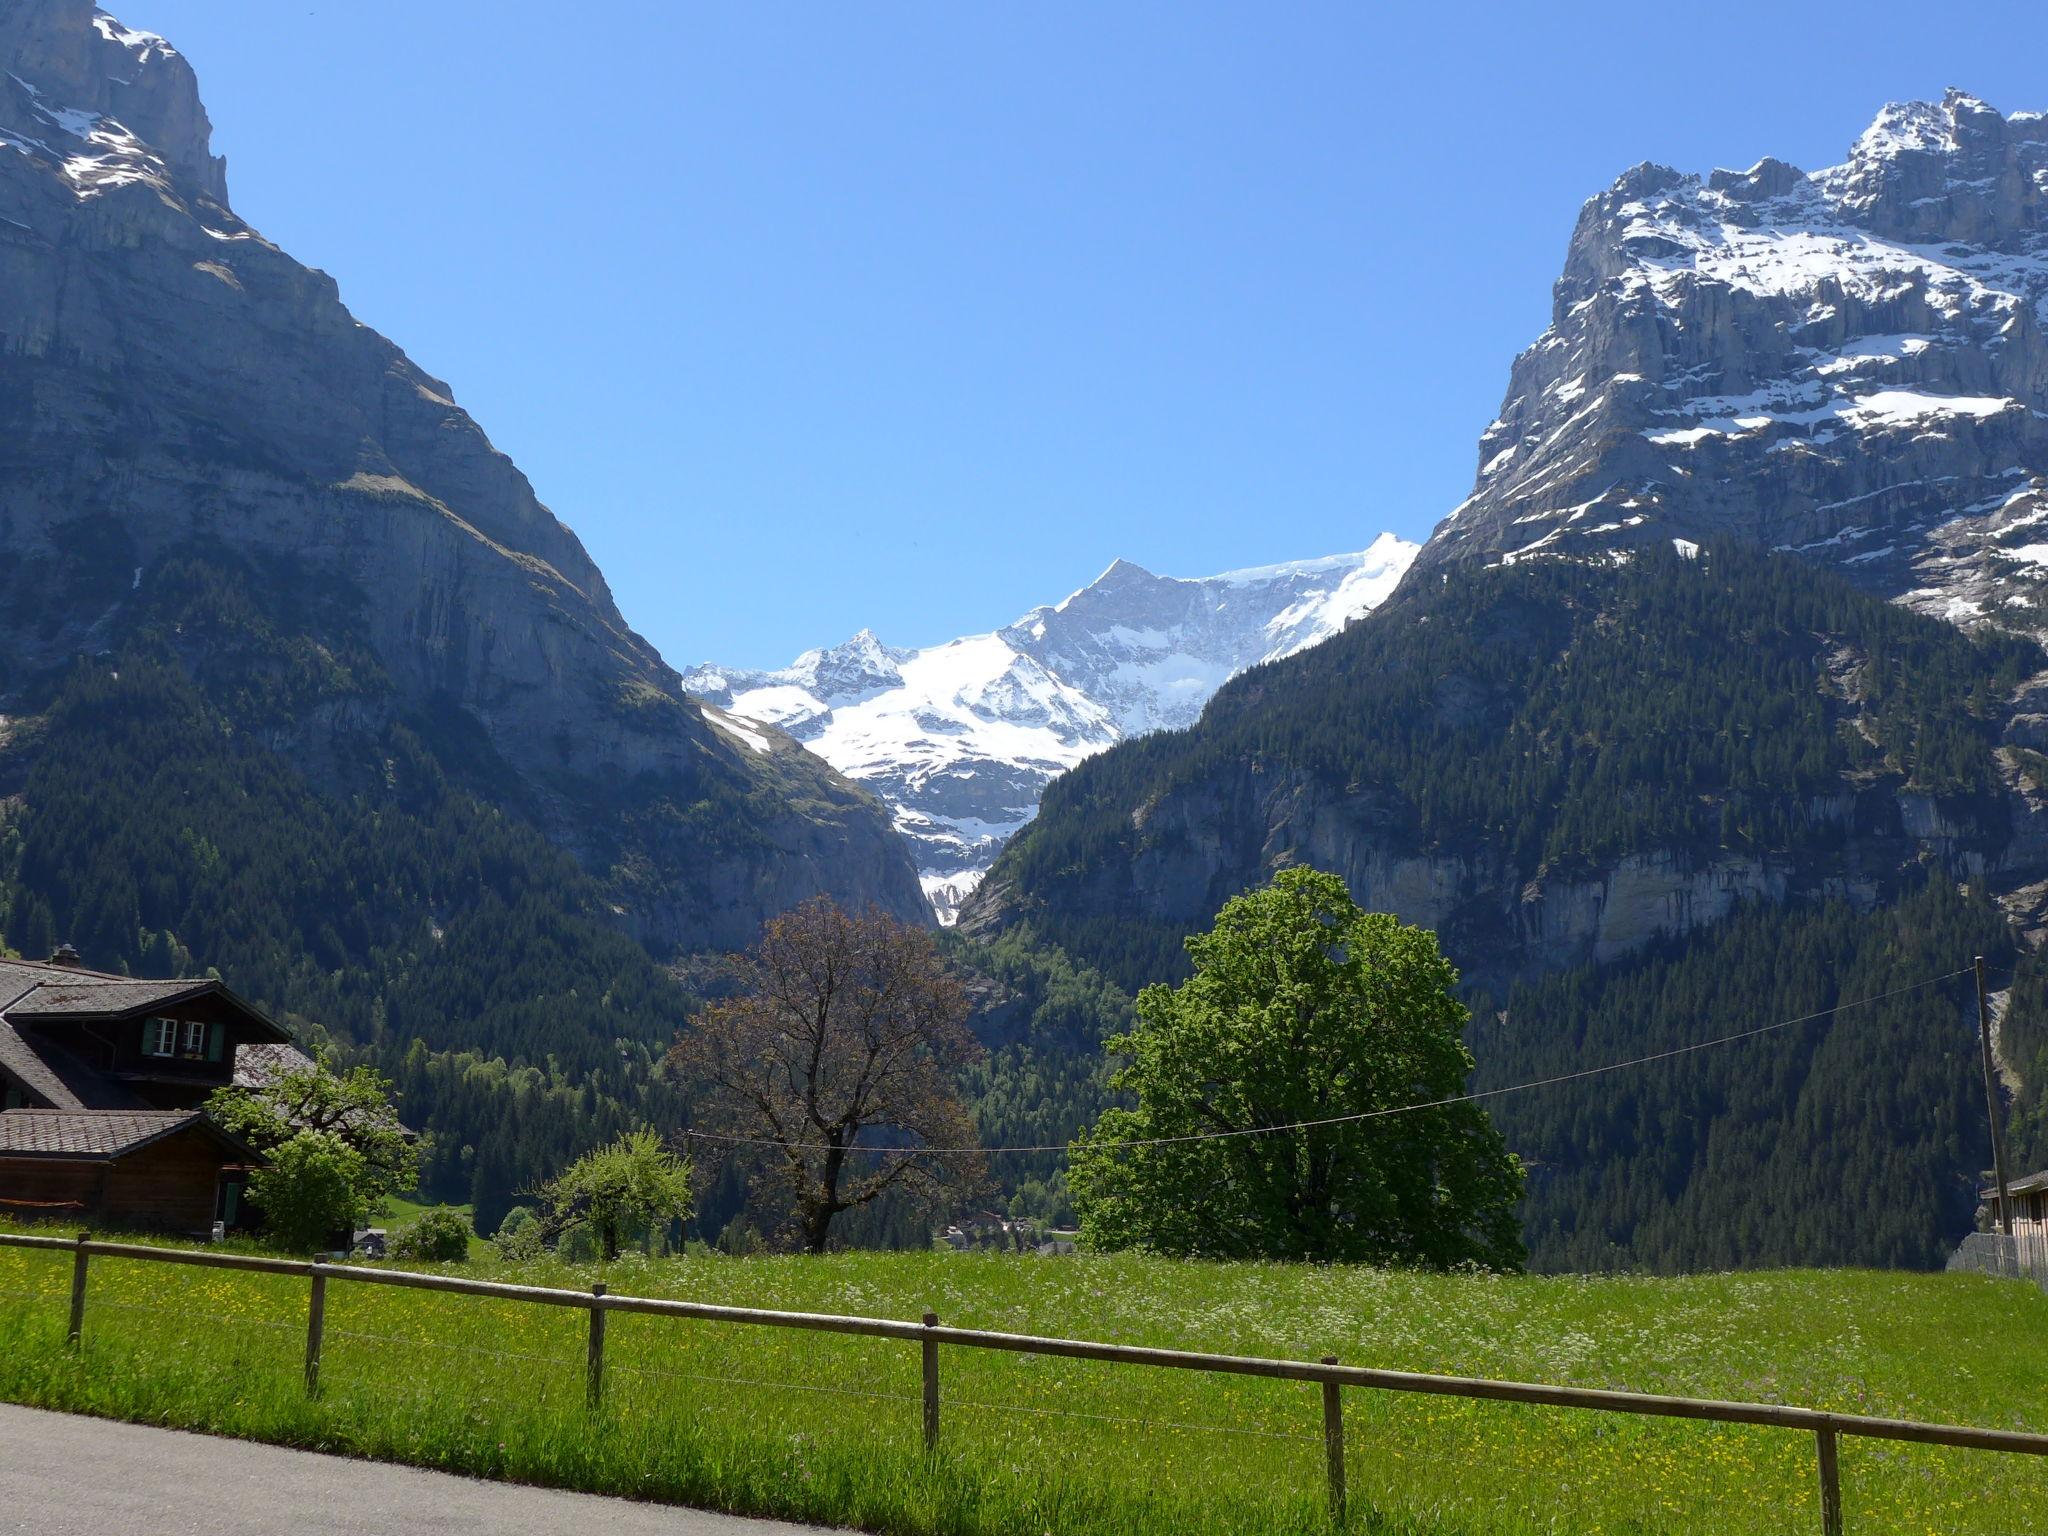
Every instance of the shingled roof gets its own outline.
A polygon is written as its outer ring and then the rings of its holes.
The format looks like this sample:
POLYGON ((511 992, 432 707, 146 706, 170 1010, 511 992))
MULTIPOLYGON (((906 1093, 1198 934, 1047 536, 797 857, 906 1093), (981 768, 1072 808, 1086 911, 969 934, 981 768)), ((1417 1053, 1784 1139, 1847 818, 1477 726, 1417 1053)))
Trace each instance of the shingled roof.
POLYGON ((76 1109, 85 1107, 83 1102, 72 1088, 42 1055, 30 1046, 4 1017, 0 1017, 0 1067, 9 1071, 37 1095, 54 1107, 76 1109))
POLYGON ((26 961, 0 960, 0 1016, 23 1022, 56 1023, 71 1019, 137 1017, 204 997, 218 997, 281 1042, 289 1038, 284 1032, 215 978, 145 980, 88 970, 80 966, 26 961))
POLYGON ((19 1109, 0 1112, 0 1156, 69 1157, 100 1160, 122 1157, 158 1140, 196 1126, 217 1139, 246 1151, 197 1110, 86 1111, 49 1109, 19 1109))
POLYGON ((289 1042, 245 1044, 239 1046, 235 1054, 233 1081, 236 1087, 253 1090, 264 1088, 282 1076, 315 1068, 318 1064, 313 1057, 289 1042))

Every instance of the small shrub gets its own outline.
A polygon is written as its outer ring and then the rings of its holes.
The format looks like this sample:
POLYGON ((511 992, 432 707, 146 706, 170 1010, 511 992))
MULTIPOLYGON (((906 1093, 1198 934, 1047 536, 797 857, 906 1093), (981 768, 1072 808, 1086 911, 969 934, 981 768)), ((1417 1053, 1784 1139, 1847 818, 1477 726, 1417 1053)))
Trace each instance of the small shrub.
POLYGON ((472 1230, 469 1221, 458 1212, 443 1207, 424 1211, 414 1225, 399 1234, 392 1242, 390 1252, 393 1258, 427 1262, 446 1263, 467 1261, 472 1230))
POLYGON ((515 1224, 508 1218, 492 1241, 499 1260, 509 1263, 527 1263, 543 1257, 546 1251, 541 1224, 531 1219, 515 1224))

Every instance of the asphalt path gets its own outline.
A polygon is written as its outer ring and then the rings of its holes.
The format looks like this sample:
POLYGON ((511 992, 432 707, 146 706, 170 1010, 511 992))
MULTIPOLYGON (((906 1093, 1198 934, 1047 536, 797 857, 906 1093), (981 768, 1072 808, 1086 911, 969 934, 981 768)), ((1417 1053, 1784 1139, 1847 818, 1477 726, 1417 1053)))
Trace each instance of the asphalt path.
POLYGON ((283 1533, 336 1533, 340 1536, 569 1536, 802 1536, 812 1528, 507 1484, 245 1442, 0 1405, 0 1532, 68 1536, 273 1536, 283 1533))

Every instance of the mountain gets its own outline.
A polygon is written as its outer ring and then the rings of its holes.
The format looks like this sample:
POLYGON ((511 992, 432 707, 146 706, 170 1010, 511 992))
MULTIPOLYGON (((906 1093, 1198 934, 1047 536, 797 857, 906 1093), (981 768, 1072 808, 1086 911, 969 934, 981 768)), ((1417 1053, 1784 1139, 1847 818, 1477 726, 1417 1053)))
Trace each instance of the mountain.
POLYGON ((1550 329, 1515 361, 1502 410, 1481 441, 1473 493, 1443 520, 1392 597, 1339 637, 1226 683, 1191 730, 1120 744, 1057 780, 960 915, 968 936, 1028 935, 1129 986, 1182 973, 1179 942, 1234 893, 1300 861, 1341 872, 1362 903, 1435 928, 1467 979, 1481 1087, 1507 1087, 1790 1018, 1822 1017, 1729 1055, 1497 1100, 1502 1128, 1534 1164, 1526 1213, 1534 1259, 1549 1267, 1691 1267, 1766 1262, 1933 1263, 1968 1225, 1989 1144, 1970 1104, 1975 1018, 1966 992, 1927 984, 1982 951, 2018 972, 1999 1023, 2008 1069, 2035 1059, 2048 1005, 2029 949, 2048 926, 2048 711, 2034 524, 2048 516, 2048 356, 2042 346, 2048 122, 1951 94, 1941 102, 1886 108, 1842 166, 1808 175, 1776 162, 1701 179, 1641 166, 1587 204, 1572 239, 1550 329), (1900 986, 1912 995, 1868 1014, 1824 1010, 1900 986))
POLYGON ((432 1134, 423 1185, 432 1199, 473 1200, 487 1230, 515 1197, 596 1141, 681 1111, 653 1068, 694 1001, 667 963, 750 942, 764 917, 816 892, 930 922, 911 857, 880 803, 782 735, 700 705, 618 611, 600 570, 440 382, 348 312, 332 279, 297 263, 234 212, 192 69, 171 45, 75 0, 0 2, 0 548, 0 949, 42 956, 69 939, 99 968, 168 976, 213 967, 299 1034, 394 1074, 408 1122, 432 1134))
POLYGON ((1988 615, 2036 631, 2048 559, 2048 337, 2048 115, 2006 116, 1954 89, 1940 101, 1886 106, 1840 165, 1807 174, 1776 159, 1704 179, 1646 163, 1585 204, 1571 239, 1549 329, 1513 363, 1505 404, 1480 441, 1477 484, 1430 540, 1421 567, 1624 551, 1652 541, 1737 539, 1835 566, 1866 587, 1938 617, 1967 621, 1988 615))
MULTIPOLYGON (((571 853, 601 884, 619 920, 659 949, 716 949, 747 943, 764 917, 816 891, 928 921, 914 867, 878 803, 778 734, 732 723, 686 696, 677 676, 627 624, 590 556, 440 382, 348 312, 332 279, 297 263, 234 213, 193 70, 167 41, 126 27, 82 0, 40 0, 0 9, 0 531, 10 559, 0 578, 0 714, 15 718, 19 752, 76 657, 113 657, 189 593, 199 573, 257 599, 295 593, 280 634, 328 672, 246 725, 326 790, 376 797, 388 754, 381 735, 406 720, 441 741, 448 772, 571 853)), ((168 654, 210 691, 218 681, 204 612, 155 630, 168 654)))
POLYGON ((692 669, 682 679, 691 694, 739 717, 779 727, 886 802, 919 856, 924 890, 947 922, 1007 840, 1031 819, 1047 782, 1092 754, 1134 735, 1192 725, 1218 686, 1245 668, 1307 648, 1339 632, 1386 597, 1414 559, 1417 547, 1388 534, 1362 552, 1188 579, 1159 576, 1121 559, 1090 584, 1056 604, 1037 608, 1005 628, 919 650, 890 649, 869 630, 834 648, 806 651, 788 669, 752 671, 709 664, 692 669))

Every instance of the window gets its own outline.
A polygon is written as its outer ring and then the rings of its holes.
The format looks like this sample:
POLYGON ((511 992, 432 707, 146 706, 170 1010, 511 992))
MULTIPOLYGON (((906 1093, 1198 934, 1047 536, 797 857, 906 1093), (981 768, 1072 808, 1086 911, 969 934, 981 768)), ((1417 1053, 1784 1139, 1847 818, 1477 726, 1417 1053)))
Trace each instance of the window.
POLYGON ((155 1058, 172 1058, 188 1060, 205 1060, 209 1042, 209 1025, 203 1022, 152 1018, 144 1022, 142 1049, 144 1055, 155 1058))

